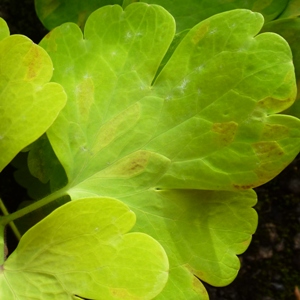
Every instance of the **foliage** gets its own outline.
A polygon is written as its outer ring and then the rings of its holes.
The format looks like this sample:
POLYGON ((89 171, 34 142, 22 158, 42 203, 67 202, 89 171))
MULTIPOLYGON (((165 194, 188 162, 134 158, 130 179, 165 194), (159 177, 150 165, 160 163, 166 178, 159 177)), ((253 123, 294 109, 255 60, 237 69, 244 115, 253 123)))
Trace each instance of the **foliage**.
POLYGON ((36 12, 45 27, 49 29, 52 29, 66 22, 73 22, 78 24, 82 28, 83 28, 87 18, 91 13, 99 7, 111 4, 122 4, 122 0, 91 0, 87 1, 73 0, 71 6, 68 0, 43 0, 41 1, 35 1, 35 6, 36 12))
MULTIPOLYGON (((9 222, 59 199, 75 200, 61 206, 24 234, 17 249, 3 264, 0 276, 0 295, 6 299, 77 299, 81 297, 99 299, 209 299, 200 279, 216 286, 228 285, 237 275, 239 264, 238 256, 248 247, 257 224, 257 216, 253 208, 257 198, 252 188, 267 182, 279 173, 299 153, 299 119, 280 113, 294 103, 296 88, 291 51, 285 40, 273 33, 258 34, 263 26, 263 15, 243 9, 234 10, 215 15, 197 24, 206 15, 196 16, 190 21, 180 21, 181 6, 172 5, 180 29, 186 28, 184 34, 176 35, 174 18, 161 6, 125 1, 122 8, 117 5, 101 7, 88 17, 83 31, 73 23, 66 23, 52 30, 37 47, 24 36, 9 36, 5 22, 1 22, 0 62, 11 70, 1 74, 1 112, 8 121, 2 123, 3 167, 26 146, 27 162, 19 165, 22 170, 19 182, 29 190, 34 198, 43 198, 16 212, 1 218, 2 229, 9 222), (40 97, 46 87, 48 92, 46 98, 40 97), (39 179, 38 192, 34 192, 39 179)), ((271 20, 284 9, 274 1, 269 6, 260 8, 271 20)), ((218 5, 210 13, 221 12, 218 5)), ((56 12, 53 6, 45 8, 50 12, 56 12)), ((167 6, 170 1, 156 1, 167 6)))
POLYGON ((97 299, 101 294, 101 299, 151 299, 162 290, 168 276, 168 260, 160 244, 148 236, 142 233, 126 233, 135 224, 135 214, 126 206, 117 200, 102 198, 87 198, 69 203, 59 208, 31 229, 23 236, 17 249, 5 262, 3 274, 0 278, 1 282, 1 295, 3 299, 79 299, 76 295, 82 295, 90 299, 97 299), (128 277, 128 269, 135 271, 128 277), (26 288, 30 283, 30 289, 26 288))
MULTIPOLYGON (((299 52, 297 47, 300 28, 298 17, 300 14, 300 0, 284 0, 280 1, 272 0, 268 1, 262 0, 251 0, 247 1, 237 0, 228 1, 218 0, 189 0, 185 1, 175 0, 123 0, 123 8, 131 3, 136 2, 143 2, 160 5, 167 9, 176 19, 176 29, 178 36, 175 40, 175 42, 183 36, 187 30, 194 26, 200 21, 210 17, 218 13, 236 9, 248 9, 260 13, 264 16, 265 24, 261 32, 274 32, 279 34, 287 40, 291 48, 294 58, 297 80, 298 81, 300 70, 299 52)), ((35 0, 38 15, 41 21, 48 29, 52 29, 57 26, 62 24, 67 21, 73 21, 82 27, 88 16, 88 12, 93 12, 90 8, 92 2, 95 8, 107 4, 115 4, 117 1, 92 1, 81 3, 81 6, 68 6, 66 0, 35 0), (76 12, 73 11, 76 7, 76 12)), ((300 97, 298 93, 297 100, 286 112, 299 118, 300 116, 300 101, 298 101, 300 97)))
POLYGON ((0 149, 1 153, 0 162, 0 171, 12 160, 14 156, 26 146, 35 140, 44 132, 49 128, 66 102, 66 94, 60 85, 55 83, 48 83, 52 76, 53 70, 52 61, 45 51, 40 47, 34 44, 27 37, 17 35, 8 37, 9 33, 6 25, 2 19, 0 24, 1 28, 0 35, 1 40, 0 45, 1 83, 1 116, 0 139, 0 149), (49 108, 49 102, 52 102, 49 108))

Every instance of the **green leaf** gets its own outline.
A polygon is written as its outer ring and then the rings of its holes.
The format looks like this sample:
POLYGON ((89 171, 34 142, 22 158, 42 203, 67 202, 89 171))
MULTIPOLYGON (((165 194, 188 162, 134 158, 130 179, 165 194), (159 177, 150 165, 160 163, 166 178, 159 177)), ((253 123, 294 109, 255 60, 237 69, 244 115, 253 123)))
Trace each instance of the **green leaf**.
POLYGON ((46 300, 61 299, 78 299, 82 297, 90 299, 129 299, 152 299, 163 289, 168 277, 168 259, 161 245, 148 235, 137 232, 127 233, 135 223, 135 215, 128 207, 119 201, 107 198, 89 198, 71 202, 62 206, 32 228, 22 237, 16 250, 9 257, 2 267, 0 273, 0 289, 1 299, 17 300, 40 299, 46 300))
MULTIPOLYGON (((40 199, 51 193, 50 185, 48 181, 45 185, 40 180, 32 175, 29 170, 28 163, 28 152, 21 152, 12 160, 11 165, 13 165, 16 170, 14 173, 14 178, 19 185, 27 189, 28 196, 32 199, 40 199)), ((46 151, 51 151, 52 147, 42 147, 41 151, 45 150, 46 151)), ((41 160, 40 162, 41 164, 40 169, 44 168, 45 166, 41 160)), ((39 158, 39 154, 35 159, 38 160, 39 158)))
MULTIPOLYGON (((0 80, 0 112, 1 116, 0 133, 0 171, 10 162, 17 153, 44 133, 54 121, 58 114, 65 104, 66 100, 66 95, 62 88, 59 84, 47 82, 52 78, 53 66, 51 60, 46 51, 24 36, 19 35, 15 35, 3 38, 0 42, 0 63, 1 67, 0 80)), ((2 32, 6 32, 5 28, 2 32)))
MULTIPOLYGON (((103 182, 101 191, 105 193, 121 184, 126 189, 138 191, 148 185, 163 188, 185 188, 231 190, 247 189, 264 183, 274 177, 295 157, 299 150, 299 120, 289 116, 273 114, 288 108, 294 101, 296 89, 291 53, 287 43, 277 35, 266 33, 253 38, 263 25, 261 16, 244 9, 221 14, 202 22, 187 34, 153 84, 152 82, 159 64, 173 37, 172 19, 167 12, 156 6, 148 6, 138 3, 129 6, 124 16, 119 6, 104 7, 92 15, 87 24, 84 40, 78 27, 68 24, 53 31, 41 44, 49 53, 56 67, 53 79, 64 86, 69 96, 69 102, 47 133, 56 154, 66 171, 70 185, 91 190, 95 184, 95 194, 99 189, 99 182, 103 182), (69 48, 74 50, 62 59, 60 53, 69 53, 69 48), (164 31, 157 30, 164 23, 164 31), (142 26, 148 26, 154 30, 147 30, 142 26), (224 19, 228 20, 226 26, 222 24, 224 19), (147 17, 147 22, 140 20, 147 17)), ((126 191, 119 189, 121 196, 126 191)))
POLYGON ((241 192, 213 191, 187 190, 148 190, 139 194, 127 196, 120 198, 135 211, 137 215, 135 230, 146 232, 159 241, 167 252, 171 264, 169 280, 166 287, 156 299, 208 299, 207 293, 198 278, 215 286, 225 286, 234 280, 240 267, 239 260, 236 255, 244 252, 250 243, 252 235, 256 231, 257 221, 257 213, 251 208, 256 202, 256 196, 253 190, 241 192))
POLYGON ((265 25, 262 30, 263 32, 270 31, 280 34, 284 38, 286 39, 290 46, 293 54, 293 61, 295 66, 295 70, 297 82, 298 90, 297 99, 293 105, 285 112, 299 118, 300 116, 300 95, 299 91, 300 83, 300 54, 299 47, 300 25, 300 18, 290 18, 288 19, 281 19, 270 22, 265 25))
POLYGON ((47 133, 50 142, 68 177, 68 183, 58 194, 67 193, 74 199, 99 195, 117 198, 125 202, 137 215, 137 229, 153 236, 164 246, 170 260, 171 269, 168 284, 157 299, 207 299, 207 293, 197 277, 217 286, 229 284, 238 273, 239 263, 236 255, 246 250, 256 226, 256 214, 252 208, 256 200, 255 194, 249 189, 264 183, 278 174, 300 151, 300 121, 294 117, 275 114, 287 108, 293 103, 296 92, 295 79, 291 53, 287 43, 278 35, 271 33, 257 35, 263 24, 262 15, 246 10, 236 10, 216 15, 195 26, 183 37, 175 50, 168 54, 169 60, 158 74, 159 67, 172 42, 175 32, 174 20, 168 12, 159 6, 135 3, 126 7, 124 13, 120 6, 108 6, 95 11, 87 20, 83 36, 81 30, 74 24, 65 24, 55 29, 42 40, 41 44, 52 58, 55 68, 53 80, 63 85, 68 95, 68 103, 47 133))
MULTIPOLYGON (((57 158, 51 147, 48 139, 46 135, 42 135, 39 139, 29 146, 28 160, 27 158, 29 172, 36 178, 40 180, 40 182, 45 184, 50 182, 50 189, 55 190, 59 189, 67 183, 66 175, 64 170, 57 158), (59 186, 52 186, 51 184, 56 182, 60 182, 63 183, 59 186), (55 178, 60 180, 52 180, 55 178)), ((34 187, 31 188, 34 189, 34 187)))
POLYGON ((300 1, 298 0, 289 0, 289 1, 285 9, 279 17, 280 19, 291 18, 298 17, 300 14, 300 1))
POLYGON ((122 5, 122 0, 87 0, 89 1, 73 0, 71 4, 68 0, 35 0, 35 7, 37 15, 45 27, 50 30, 64 23, 69 22, 73 22, 82 28, 83 28, 87 18, 94 11, 98 8, 102 6, 116 4, 122 5))
POLYGON ((6 22, 1 17, 0 19, 0 41, 9 36, 10 32, 9 34, 9 29, 6 22))
POLYGON ((219 0, 188 0, 184 1, 178 0, 141 0, 141 2, 145 2, 151 4, 157 4, 162 6, 168 10, 173 15, 176 20, 177 28, 177 33, 195 26, 199 22, 216 14, 235 9, 248 9, 262 14, 267 22, 268 21, 275 19, 285 8, 289 0, 280 0, 282 1, 274 0, 250 0, 246 1, 242 0, 233 0, 229 1, 219 0))

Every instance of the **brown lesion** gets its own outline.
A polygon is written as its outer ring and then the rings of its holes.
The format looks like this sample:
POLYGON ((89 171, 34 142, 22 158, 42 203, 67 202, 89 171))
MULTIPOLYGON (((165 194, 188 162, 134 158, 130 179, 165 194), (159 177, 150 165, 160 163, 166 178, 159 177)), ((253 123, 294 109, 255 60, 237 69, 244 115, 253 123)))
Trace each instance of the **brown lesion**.
POLYGON ((284 99, 278 99, 271 97, 267 97, 257 102, 257 107, 268 113, 277 113, 282 111, 286 109, 294 102, 295 96, 296 95, 291 95, 291 97, 288 97, 284 99))
POLYGON ((128 178, 133 177, 138 175, 142 173, 146 168, 150 159, 151 155, 151 152, 143 150, 141 150, 133 153, 123 158, 110 167, 106 168, 102 173, 101 175, 107 178, 112 177, 117 178, 115 177, 128 178))
POLYGON ((278 175, 284 168, 286 168, 290 161, 282 160, 278 158, 279 159, 274 159, 270 161, 262 162, 254 171, 257 176, 259 181, 256 185, 257 186, 261 185, 272 179, 278 175))
POLYGON ((255 153, 260 160, 269 160, 270 158, 273 160, 277 160, 275 159, 281 157, 284 153, 283 149, 282 149, 276 141, 261 141, 252 144, 252 148, 254 149, 255 153))
POLYGON ((199 294, 207 297, 208 295, 206 290, 201 281, 201 279, 206 277, 205 273, 199 270, 195 270, 190 264, 184 264, 183 267, 187 269, 192 275, 192 288, 199 293, 199 294))
POLYGON ((220 136, 220 138, 225 145, 230 144, 234 139, 237 131, 238 125, 236 122, 230 121, 231 122, 215 123, 212 126, 212 131, 219 134, 220 136))
POLYGON ((252 147, 258 159, 257 165, 253 169, 252 173, 256 174, 257 178, 254 182, 247 184, 233 184, 234 189, 241 190, 245 190, 249 189, 254 188, 265 183, 270 180, 278 174, 280 170, 284 168, 282 163, 281 158, 284 154, 284 151, 277 142, 273 141, 261 141, 252 144, 252 147))
POLYGON ((26 65, 26 59, 27 61, 27 67, 26 80, 29 81, 35 79, 38 75, 39 71, 40 72, 42 64, 41 61, 41 55, 40 50, 37 45, 36 46, 33 42, 32 45, 27 54, 24 58, 24 62, 26 65))
POLYGON ((209 29, 209 22, 205 22, 204 24, 200 25, 194 33, 193 37, 192 35, 192 40, 193 44, 198 44, 203 38, 207 33, 209 29))
POLYGON ((265 124, 261 135, 261 139, 266 140, 272 140, 276 139, 283 138, 289 135, 290 129, 286 126, 278 124, 265 124))
POLYGON ((130 173, 128 174, 138 173, 143 170, 148 161, 148 158, 146 157, 138 157, 138 158, 132 161, 127 165, 129 166, 125 166, 124 170, 125 172, 123 173, 127 174, 130 173))
POLYGON ((121 136, 134 127, 140 118, 141 112, 140 105, 137 103, 123 111, 119 114, 111 119, 101 127, 99 131, 96 136, 94 146, 92 150, 95 153, 99 152, 102 149, 107 146, 117 138, 121 136))
POLYGON ((234 189, 239 190, 248 190, 255 187, 257 186, 254 184, 243 184, 245 185, 241 184, 242 185, 237 184, 233 184, 234 189))
POLYGON ((111 294, 115 299, 115 297, 119 299, 128 299, 137 300, 141 300, 141 297, 133 295, 134 294, 129 293, 129 291, 127 289, 123 288, 111 288, 109 289, 111 294))
POLYGON ((78 104, 79 112, 81 117, 84 121, 88 120, 90 111, 93 103, 94 103, 94 96, 95 90, 93 78, 87 77, 82 80, 77 87, 78 92, 76 96, 77 104, 78 104))

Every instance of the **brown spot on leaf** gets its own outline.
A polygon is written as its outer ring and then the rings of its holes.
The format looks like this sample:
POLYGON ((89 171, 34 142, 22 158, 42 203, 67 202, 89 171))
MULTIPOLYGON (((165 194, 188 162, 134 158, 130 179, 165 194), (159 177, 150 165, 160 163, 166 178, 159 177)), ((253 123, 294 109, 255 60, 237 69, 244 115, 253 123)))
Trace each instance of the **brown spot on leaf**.
POLYGON ((277 124, 265 124, 264 128, 263 128, 261 140, 271 140, 278 139, 286 137, 289 133, 289 128, 283 125, 277 124))
POLYGON ((201 39, 205 36, 209 29, 209 24, 208 22, 204 22, 206 23, 202 24, 199 26, 198 27, 194 33, 194 35, 192 37, 192 41, 194 44, 198 44, 201 39))
POLYGON ((28 82, 29 81, 36 78, 41 68, 42 64, 40 51, 37 45, 33 44, 32 45, 32 46, 27 54, 24 58, 24 64, 27 65, 27 73, 25 78, 28 82))
POLYGON ((268 159, 275 160, 280 157, 284 154, 284 152, 282 148, 281 148, 277 142, 273 141, 260 141, 262 142, 253 143, 252 146, 254 150, 256 155, 258 156, 261 161, 264 160, 270 160, 268 159))
POLYGON ((253 184, 247 184, 241 185, 237 184, 233 184, 233 187, 238 190, 247 190, 255 187, 257 185, 253 184))
POLYGON ((284 169, 287 165, 287 163, 286 162, 282 162, 278 160, 276 160, 274 161, 266 162, 259 165, 260 166, 256 169, 254 171, 258 178, 258 183, 255 185, 257 186, 261 185, 272 179, 276 176, 277 176, 280 171, 284 169))
POLYGON ((137 300, 141 300, 141 298, 137 296, 133 295, 126 290, 127 289, 121 288, 111 288, 110 291, 112 295, 113 295, 115 299, 124 299, 137 300))
POLYGON ((110 120, 101 127, 95 139, 95 143, 92 150, 95 154, 108 145, 116 139, 124 134, 134 126, 138 121, 140 117, 141 112, 140 111, 140 105, 137 103, 125 110, 110 120))
POLYGON ((257 106, 267 113, 277 113, 282 111, 289 107, 293 102, 294 100, 294 95, 291 97, 289 97, 285 99, 277 99, 270 97, 265 98, 257 102, 257 106))
POLYGON ((212 127, 212 131, 219 134, 220 136, 220 140, 226 145, 231 143, 234 139, 237 129, 238 125, 236 122, 230 121, 231 122, 215 123, 214 123, 212 127))
POLYGON ((112 177, 117 178, 128 178, 136 176, 143 172, 147 166, 149 160, 151 155, 151 152, 143 150, 142 150, 135 152, 125 157, 118 161, 110 167, 105 169, 102 173, 106 178, 112 177))
POLYGON ((184 267, 193 275, 192 284, 192 288, 199 294, 207 297, 208 296, 207 292, 205 288, 201 282, 200 278, 205 278, 205 274, 203 272, 199 271, 195 271, 189 264, 185 264, 184 267))
POLYGON ((52 31, 48 32, 44 37, 44 39, 50 39, 50 38, 52 35, 52 31))
POLYGON ((208 296, 207 292, 205 288, 198 277, 194 276, 193 279, 193 284, 192 282, 193 288, 196 292, 197 291, 198 294, 204 296, 208 296))
POLYGON ((76 99, 77 101, 78 106, 80 115, 82 119, 82 120, 86 121, 88 120, 91 107, 94 102, 94 82, 92 78, 88 77, 82 80, 77 87, 76 99))
POLYGON ((57 50, 57 45, 56 40, 58 37, 58 31, 55 31, 56 33, 54 37, 53 36, 53 31, 50 31, 44 38, 43 43, 45 43, 45 45, 44 45, 47 50, 48 53, 52 52, 56 52, 57 50))
POLYGON ((258 178, 256 186, 263 184, 275 177, 286 165, 286 161, 282 161, 282 157, 285 153, 278 143, 274 141, 262 141, 264 142, 259 142, 252 144, 252 146, 259 160, 256 167, 253 171, 254 171, 258 178))

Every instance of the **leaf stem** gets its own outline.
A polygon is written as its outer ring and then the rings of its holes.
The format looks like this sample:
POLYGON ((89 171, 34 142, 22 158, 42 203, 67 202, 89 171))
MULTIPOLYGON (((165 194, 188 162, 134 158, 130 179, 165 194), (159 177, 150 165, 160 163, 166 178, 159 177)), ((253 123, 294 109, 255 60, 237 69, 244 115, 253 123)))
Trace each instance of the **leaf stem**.
MULTIPOLYGON (((21 234, 16 226, 12 220, 11 222, 10 220, 9 225, 11 228, 14 234, 19 241, 21 237, 21 234)), ((4 203, 3 202, 3 201, 0 197, 0 208, 3 213, 4 216, 8 216, 9 214, 9 213, 4 203)), ((5 226, 7 224, 6 222, 5 226)), ((2 219, 4 218, 3 216, 2 219)))
MULTIPOLYGON (((19 218, 27 214, 44 206, 61 197, 66 195, 66 188, 63 188, 37 201, 17 211, 10 214, 6 214, 3 210, 4 215, 5 216, 1 217, 0 222, 2 225, 6 225, 14 220, 19 218)), ((1 204, 1 208, 2 210, 2 206, 1 204)))

